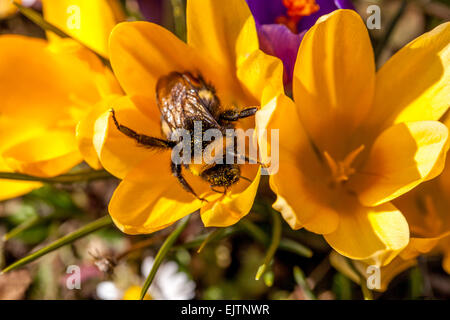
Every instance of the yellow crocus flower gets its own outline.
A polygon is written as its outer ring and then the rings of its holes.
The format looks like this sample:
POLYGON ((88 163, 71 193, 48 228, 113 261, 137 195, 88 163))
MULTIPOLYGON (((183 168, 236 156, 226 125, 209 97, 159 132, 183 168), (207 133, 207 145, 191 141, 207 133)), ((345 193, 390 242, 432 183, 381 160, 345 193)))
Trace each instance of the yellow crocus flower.
POLYGON ((322 235, 336 251, 347 257, 379 265, 387 265, 408 243, 410 238, 408 224, 403 214, 391 201, 414 188, 422 182, 434 178, 442 171, 448 146, 448 129, 437 120, 448 110, 450 74, 450 23, 445 23, 408 44, 375 73, 373 52, 367 30, 359 15, 350 10, 338 10, 322 18, 306 33, 299 50, 294 73, 294 102, 281 95, 266 106, 257 119, 259 126, 280 130, 280 170, 270 178, 270 185, 278 197, 273 207, 278 210, 293 229, 303 228, 322 235))
MULTIPOLYGON (((0 40, 0 95, 2 99, 0 106, 0 171, 12 172, 14 171, 42 177, 52 177, 66 172, 84 159, 94 168, 101 167, 92 143, 93 127, 95 118, 108 108, 109 101, 121 94, 121 90, 111 71, 103 65, 99 58, 87 48, 73 40, 55 38, 50 41, 17 35, 1 35, 0 40)), ((0 179, 0 200, 18 196, 40 186, 40 183, 20 182, 0 179)), ((96 16, 101 25, 102 14, 96 16)))
MULTIPOLYGON (((108 57, 108 40, 110 32, 117 23, 125 20, 125 16, 121 8, 118 0, 57 0, 42 0, 44 17, 48 21, 75 39, 79 40, 88 47, 105 57, 108 57)), ((48 32, 48 37, 51 40, 57 37, 54 33, 48 32)))
MULTIPOLYGON (((278 59, 264 54, 259 48, 254 20, 244 0, 217 1, 213 0, 188 0, 187 5, 187 45, 163 27, 147 22, 123 22, 113 29, 110 39, 110 57, 114 73, 128 96, 113 106, 121 123, 140 133, 156 137, 165 138, 161 133, 160 113, 156 104, 156 84, 159 78, 174 71, 200 73, 206 81, 213 85, 223 106, 235 106, 241 108, 260 105, 260 99, 267 99, 282 91, 282 64, 278 59)), ((155 152, 137 145, 135 141, 118 131, 113 123, 111 112, 106 112, 96 123, 95 144, 103 167, 123 180, 115 191, 109 205, 109 211, 117 227, 128 234, 150 233, 166 227, 185 216, 198 210, 205 226, 227 226, 235 223, 249 212, 256 194, 259 181, 258 165, 242 165, 242 175, 249 178, 251 182, 242 179, 230 189, 226 196, 212 191, 207 183, 199 177, 186 172, 185 178, 199 196, 209 201, 203 202, 184 190, 170 171, 171 150, 155 152)), ((241 122, 244 129, 254 127, 253 116, 241 122)))
POLYGON ((12 15, 17 11, 17 7, 13 4, 13 0, 0 0, 0 19, 3 19, 8 17, 12 15))

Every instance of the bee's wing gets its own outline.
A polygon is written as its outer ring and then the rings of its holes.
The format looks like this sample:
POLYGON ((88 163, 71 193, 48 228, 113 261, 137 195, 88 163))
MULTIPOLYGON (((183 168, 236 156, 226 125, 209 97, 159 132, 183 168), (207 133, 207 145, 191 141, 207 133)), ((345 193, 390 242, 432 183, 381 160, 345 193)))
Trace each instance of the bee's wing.
POLYGON ((220 126, 203 103, 196 90, 186 81, 182 78, 172 79, 168 78, 166 83, 162 82, 157 88, 158 98, 158 104, 162 117, 171 131, 182 128, 186 129, 192 126, 193 121, 197 120, 207 124, 211 128, 215 127, 219 128, 220 126))

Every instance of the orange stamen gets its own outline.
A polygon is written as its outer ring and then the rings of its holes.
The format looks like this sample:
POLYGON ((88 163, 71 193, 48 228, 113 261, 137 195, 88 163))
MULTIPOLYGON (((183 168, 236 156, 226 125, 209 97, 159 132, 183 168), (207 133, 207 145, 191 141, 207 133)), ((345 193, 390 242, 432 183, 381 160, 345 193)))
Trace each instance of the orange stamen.
POLYGON ((326 150, 324 153, 324 155, 326 162, 330 169, 332 176, 332 181, 335 183, 340 183, 348 181, 351 175, 357 171, 351 166, 357 157, 364 149, 364 145, 361 145, 356 149, 351 152, 345 157, 343 161, 335 161, 326 150))
POLYGON ((286 16, 281 16, 276 19, 276 23, 286 25, 292 32, 297 33, 297 25, 302 17, 309 16, 314 13, 318 11, 320 7, 315 0, 282 0, 283 4, 287 9, 286 16))

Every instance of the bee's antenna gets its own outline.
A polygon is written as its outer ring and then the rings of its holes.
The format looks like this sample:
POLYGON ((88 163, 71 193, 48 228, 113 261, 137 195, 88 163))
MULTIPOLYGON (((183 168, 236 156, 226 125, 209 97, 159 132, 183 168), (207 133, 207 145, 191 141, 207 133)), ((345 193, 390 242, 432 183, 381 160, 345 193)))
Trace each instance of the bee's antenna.
POLYGON ((243 159, 249 163, 251 162, 249 161, 254 161, 256 165, 257 164, 260 165, 265 168, 267 167, 267 164, 264 164, 259 161, 255 159, 251 159, 248 157, 244 155, 238 154, 234 152, 227 151, 227 154, 234 156, 232 157, 243 159))

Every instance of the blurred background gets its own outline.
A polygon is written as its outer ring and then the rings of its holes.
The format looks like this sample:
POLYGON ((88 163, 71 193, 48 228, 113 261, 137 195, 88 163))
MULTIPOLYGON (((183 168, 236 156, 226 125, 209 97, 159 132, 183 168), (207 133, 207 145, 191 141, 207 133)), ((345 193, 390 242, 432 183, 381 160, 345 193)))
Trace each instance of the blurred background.
MULTIPOLYGON (((269 190, 267 180, 263 179, 254 207, 245 219, 215 241, 210 241, 199 254, 197 248, 211 230, 204 228, 198 215, 192 215, 189 224, 159 270, 147 298, 166 299, 311 299, 303 280, 319 299, 363 299, 359 286, 331 266, 329 256, 331 249, 322 237, 303 230, 292 231, 283 220, 282 225, 284 237, 305 246, 313 252, 312 257, 304 257, 288 250, 278 250, 271 270, 263 280, 255 281, 255 274, 264 259, 267 248, 263 238, 270 235, 271 207, 274 197, 269 190), (300 267, 305 276, 293 271, 296 266, 300 267)), ((153 262, 155 256, 171 228, 147 236, 128 236, 110 225, 60 248, 26 266, 0 276, 0 299, 132 299, 137 297, 153 262), (80 289, 68 287, 68 279, 72 274, 68 266, 77 266, 81 272, 81 285, 80 289)), ((112 177, 96 181, 70 184, 49 184, 20 198, 0 202, 0 269, 99 218, 107 214, 107 203, 119 181, 112 177)), ((368 16, 367 7, 373 3, 381 7, 381 29, 370 32, 379 67, 395 52, 413 39, 443 22, 450 20, 450 4, 448 0, 374 1, 353 1, 357 10, 364 18, 368 16)), ((399 274, 390 284, 386 293, 373 292, 376 299, 450 299, 450 278, 441 267, 442 256, 427 255, 418 259, 418 264, 399 274)), ((183 1, 139 1, 122 0, 121 4, 129 20, 152 20, 175 32, 173 5, 184 7, 183 1)), ((15 10, 0 16, 0 34, 18 34, 44 38, 46 32, 15 10)), ((39 1, 22 1, 37 10, 42 10, 39 1)))

